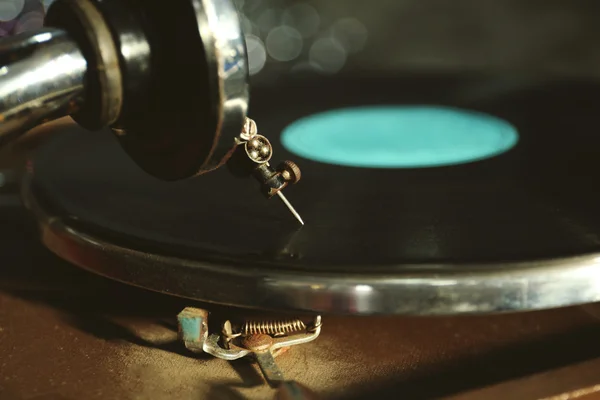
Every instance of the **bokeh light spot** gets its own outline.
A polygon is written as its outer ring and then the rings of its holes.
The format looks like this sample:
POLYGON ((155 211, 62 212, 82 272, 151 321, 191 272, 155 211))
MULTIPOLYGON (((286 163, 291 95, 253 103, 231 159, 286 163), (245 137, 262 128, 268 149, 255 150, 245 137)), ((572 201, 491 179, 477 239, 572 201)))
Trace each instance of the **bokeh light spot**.
POLYGON ((262 41, 259 37, 252 35, 246 35, 245 38, 248 55, 249 67, 249 71, 250 75, 254 75, 258 73, 262 70, 265 65, 267 59, 267 55, 265 47, 262 41))
POLYGON ((344 67, 347 59, 347 54, 345 48, 335 39, 330 37, 327 37, 316 40, 311 47, 309 54, 309 61, 314 64, 318 65, 325 73, 336 73, 344 67))
POLYGON ((15 19, 21 13, 23 9, 25 4, 25 0, 0 0, 0 21, 9 21, 15 19))
POLYGON ((297 30, 305 38, 313 37, 319 30, 321 20, 319 14, 315 8, 308 4, 304 3, 300 3, 290 7, 283 13, 282 20, 283 24, 297 30))
POLYGON ((274 59, 278 61, 291 61, 297 58, 301 53, 303 45, 303 40, 301 34, 296 29, 286 26, 280 26, 270 31, 266 40, 266 47, 269 55, 274 59))
POLYGON ((343 46, 348 53, 353 54, 362 50, 366 43, 368 35, 367 29, 357 18, 345 18, 337 21, 332 28, 333 37, 343 46))

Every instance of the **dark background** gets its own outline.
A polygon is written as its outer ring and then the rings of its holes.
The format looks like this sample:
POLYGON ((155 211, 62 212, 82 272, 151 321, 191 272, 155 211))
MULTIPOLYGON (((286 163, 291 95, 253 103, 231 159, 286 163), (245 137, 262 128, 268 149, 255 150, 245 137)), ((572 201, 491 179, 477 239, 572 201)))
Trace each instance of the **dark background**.
MULTIPOLYGON (((557 73, 594 78, 600 70, 599 29, 600 3, 593 0, 451 0, 330 0, 308 1, 280 0, 235 0, 243 15, 243 24, 248 40, 254 84, 275 83, 280 75, 310 71, 329 74, 348 72, 373 73, 407 71, 446 71, 499 70, 504 73, 526 72, 538 75, 542 73, 557 73)), ((0 30, 0 37, 41 27, 45 8, 54 0, 2 0, 0 4, 0 30)))

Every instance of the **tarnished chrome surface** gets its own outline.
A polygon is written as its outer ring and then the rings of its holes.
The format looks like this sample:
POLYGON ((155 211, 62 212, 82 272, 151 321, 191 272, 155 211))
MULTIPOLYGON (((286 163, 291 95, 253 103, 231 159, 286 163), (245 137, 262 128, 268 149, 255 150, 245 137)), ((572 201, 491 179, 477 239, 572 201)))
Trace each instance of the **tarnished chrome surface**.
POLYGON ((250 350, 237 348, 233 349, 225 349, 220 346, 219 345, 220 336, 216 334, 211 334, 207 339, 204 344, 203 348, 204 352, 218 358, 230 361, 236 360, 244 357, 250 354, 251 352, 250 350))
POLYGON ((44 244, 57 255, 85 269, 123 282, 176 296, 225 304, 256 308, 363 315, 382 314, 436 315, 490 313, 546 309, 600 301, 600 253, 570 257, 542 260, 492 264, 478 270, 487 272, 476 272, 478 265, 439 265, 421 266, 421 272, 398 274, 312 274, 264 267, 246 268, 224 262, 219 264, 146 253, 124 247, 92 234, 80 231, 74 224, 45 210, 30 190, 27 176, 23 186, 23 194, 26 205, 38 219, 44 244))
POLYGON ((53 119, 76 111, 83 100, 84 78, 87 67, 87 63, 74 41, 72 41, 64 31, 53 29, 45 29, 0 40, 0 145, 16 137, 47 119, 53 119))
POLYGON ((216 135, 211 156, 203 169, 208 169, 218 166, 226 155, 231 151, 243 125, 248 111, 249 93, 248 82, 249 72, 245 41, 237 9, 231 1, 199 0, 192 0, 193 5, 196 12, 196 17, 207 58, 211 81, 213 102, 218 110, 218 122, 216 135))
POLYGON ((163 6, 138 2, 61 0, 52 4, 46 16, 45 24, 61 30, 41 30, 28 36, 13 37, 0 45, 0 144, 45 121, 69 114, 84 128, 94 131, 106 126, 114 127, 119 140, 131 157, 147 172, 159 178, 170 180, 182 179, 213 170, 226 162, 236 145, 235 138, 241 131, 248 108, 248 66, 245 43, 237 10, 230 0, 188 0, 174 4, 166 12, 163 6), (145 120, 146 114, 155 114, 150 123, 145 120))

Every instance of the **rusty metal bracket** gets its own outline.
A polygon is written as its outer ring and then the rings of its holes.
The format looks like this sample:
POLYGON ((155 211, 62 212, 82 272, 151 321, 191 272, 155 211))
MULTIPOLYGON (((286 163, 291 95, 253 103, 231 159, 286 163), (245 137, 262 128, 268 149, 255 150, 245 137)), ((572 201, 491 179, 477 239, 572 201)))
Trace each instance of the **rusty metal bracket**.
POLYGON ((208 311, 202 309, 189 307, 183 310, 178 316, 179 335, 187 349, 195 353, 205 353, 224 360, 231 361, 248 356, 253 356, 257 362, 267 382, 273 387, 279 387, 286 379, 274 360, 283 350, 293 346, 308 343, 316 339, 320 335, 322 324, 321 316, 316 316, 311 323, 306 324, 299 319, 294 320, 264 321, 247 321, 236 327, 228 320, 224 322, 220 334, 214 333, 209 333, 208 316, 208 311))

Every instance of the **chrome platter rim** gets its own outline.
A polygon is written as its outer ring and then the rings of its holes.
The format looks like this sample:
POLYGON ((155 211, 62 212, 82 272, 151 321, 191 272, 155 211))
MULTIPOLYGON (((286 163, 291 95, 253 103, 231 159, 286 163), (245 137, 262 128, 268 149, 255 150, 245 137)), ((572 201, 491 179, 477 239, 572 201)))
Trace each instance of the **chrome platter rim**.
POLYGON ((21 192, 23 203, 38 223, 42 244, 57 256, 85 270, 123 283, 153 291, 197 301, 247 308, 281 311, 352 315, 472 315, 541 310, 578 305, 600 301, 600 253, 544 260, 486 264, 486 273, 469 270, 439 273, 441 265, 434 265, 425 273, 408 272, 400 274, 308 274, 297 271, 285 271, 272 268, 240 268, 232 264, 209 262, 155 254, 121 246, 92 233, 84 232, 69 223, 69 219, 53 213, 43 206, 36 197, 32 182, 32 171, 27 171, 24 176, 21 192))

